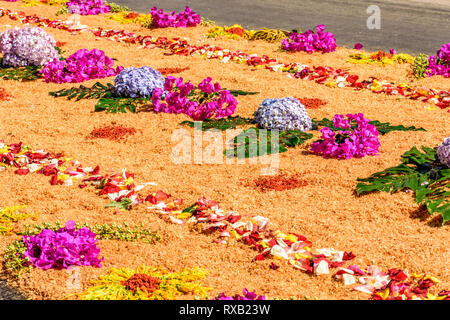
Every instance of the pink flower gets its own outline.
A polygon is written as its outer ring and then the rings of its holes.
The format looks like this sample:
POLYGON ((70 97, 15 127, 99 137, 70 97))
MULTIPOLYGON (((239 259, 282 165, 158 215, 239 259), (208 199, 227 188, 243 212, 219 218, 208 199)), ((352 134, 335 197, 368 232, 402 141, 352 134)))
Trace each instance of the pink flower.
POLYGON ((322 135, 321 139, 312 144, 311 151, 326 158, 332 158, 349 159, 354 157, 359 158, 369 155, 377 155, 380 144, 378 138, 378 131, 375 126, 369 124, 369 120, 364 118, 363 113, 357 114, 347 114, 347 119, 342 115, 335 115, 332 128, 325 127, 321 129, 322 135))
POLYGON ((56 59, 45 65, 41 72, 44 76, 46 82, 65 83, 77 83, 89 80, 114 76, 120 73, 124 68, 121 66, 114 68, 113 66, 114 62, 111 58, 107 57, 103 51, 96 49, 89 51, 86 49, 80 49, 63 61, 56 59))

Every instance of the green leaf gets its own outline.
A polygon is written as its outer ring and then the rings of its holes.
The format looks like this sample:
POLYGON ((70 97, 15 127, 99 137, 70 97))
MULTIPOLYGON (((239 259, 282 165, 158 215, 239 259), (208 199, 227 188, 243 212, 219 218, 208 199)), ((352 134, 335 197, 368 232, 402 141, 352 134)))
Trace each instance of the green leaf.
POLYGON ((90 88, 81 85, 77 88, 75 87, 68 89, 64 89, 57 91, 48 93, 52 96, 57 97, 65 97, 70 100, 76 98, 77 101, 83 99, 96 99, 114 97, 114 85, 110 84, 106 86, 98 82, 90 88))
POLYGON ((431 148, 422 146, 421 151, 414 147, 401 156, 401 164, 373 174, 367 178, 358 178, 356 188, 357 195, 370 192, 379 191, 392 193, 402 190, 411 189, 415 194, 415 202, 421 204, 425 205, 430 214, 438 213, 442 215, 444 223, 450 220, 450 169, 446 168, 440 163, 435 150, 431 148))
POLYGON ((231 93, 230 94, 236 97, 236 96, 240 96, 255 95, 260 93, 258 92, 252 92, 240 90, 229 90, 225 88, 222 88, 222 90, 227 90, 231 93))
POLYGON ((30 66, 14 68, 10 67, 1 67, 2 63, 2 59, 0 59, 0 77, 6 80, 32 81, 42 78, 40 71, 42 68, 42 66, 30 66))
POLYGON ((267 154, 273 154, 286 152, 288 148, 293 148, 312 138, 314 135, 297 130, 280 131, 276 130, 263 130, 256 128, 251 128, 243 131, 233 139, 233 148, 225 150, 225 154, 229 157, 249 158, 266 155, 267 154))
POLYGON ((116 112, 126 113, 128 109, 130 112, 135 113, 138 106, 151 102, 151 99, 145 98, 128 98, 114 97, 110 98, 101 98, 97 103, 95 107, 95 112, 104 111, 111 113, 118 113, 116 112))
POLYGON ((113 201, 111 201, 107 206, 106 204, 105 208, 110 207, 119 208, 117 209, 125 210, 129 210, 132 202, 132 200, 128 198, 123 198, 119 201, 121 202, 113 201))
POLYGON ((182 210, 182 213, 187 213, 185 212, 194 213, 195 209, 198 207, 197 204, 194 204, 182 210))
POLYGON ((387 122, 388 123, 382 123, 377 120, 373 120, 375 121, 370 121, 369 124, 376 126, 376 127, 380 134, 384 135, 389 132, 394 131, 427 131, 423 128, 417 128, 413 126, 406 127, 402 125, 398 125, 394 126, 387 122))
MULTIPOLYGON (((250 124, 254 121, 249 118, 243 118, 239 116, 230 116, 230 117, 218 119, 206 119, 201 122, 201 129, 203 130, 214 129, 218 129, 222 131, 229 129, 234 129, 238 126, 242 126, 245 125, 250 124)), ((194 127, 195 122, 191 121, 184 121, 180 123, 187 126, 194 127)))

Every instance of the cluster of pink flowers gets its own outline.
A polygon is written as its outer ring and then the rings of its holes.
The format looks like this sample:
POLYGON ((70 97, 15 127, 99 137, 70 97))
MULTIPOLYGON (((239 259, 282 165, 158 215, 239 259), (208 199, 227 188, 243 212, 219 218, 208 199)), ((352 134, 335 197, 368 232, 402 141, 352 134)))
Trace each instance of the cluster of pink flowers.
POLYGON ((163 10, 158 10, 155 6, 151 10, 151 14, 153 19, 152 26, 156 28, 177 27, 194 27, 201 23, 201 16, 195 13, 190 7, 186 6, 185 10, 177 14, 175 11, 168 13, 164 13, 163 10))
POLYGON ((120 66, 113 68, 114 61, 111 58, 107 57, 103 51, 96 49, 89 51, 86 49, 80 49, 63 61, 56 59, 45 65, 41 72, 43 73, 46 82, 65 83, 76 83, 99 78, 103 78, 119 74, 124 68, 120 66))
POLYGON ((184 83, 182 78, 176 78, 169 76, 166 80, 164 86, 164 90, 160 88, 155 88, 152 97, 155 112, 173 113, 178 114, 183 113, 198 121, 213 117, 220 118, 231 116, 236 111, 237 101, 232 94, 227 90, 222 90, 219 83, 211 84, 212 79, 209 77, 205 79, 195 88, 193 84, 189 81, 184 83))
POLYGON ((430 77, 434 75, 440 75, 449 78, 450 76, 450 43, 446 43, 437 52, 437 56, 430 56, 428 60, 429 64, 427 70, 427 76, 430 77))
POLYGON ((49 229, 45 229, 35 236, 24 236, 23 240, 27 248, 23 256, 29 259, 32 265, 45 270, 53 268, 58 269, 66 269, 70 266, 74 265, 81 266, 92 266, 101 267, 101 262, 103 259, 98 258, 100 251, 96 244, 96 234, 86 227, 76 230, 74 221, 68 221, 65 227, 55 231, 49 229))
POLYGON ((347 119, 342 115, 335 115, 333 119, 333 128, 325 127, 321 129, 322 135, 321 140, 316 141, 311 147, 311 151, 326 158, 338 158, 349 159, 353 157, 360 158, 369 155, 377 155, 380 144, 378 137, 379 133, 376 127, 368 123, 371 120, 364 118, 363 113, 357 114, 347 114, 347 119))
POLYGON ((71 13, 85 15, 95 15, 110 12, 110 6, 106 5, 104 0, 72 0, 66 3, 66 4, 71 13))
POLYGON ((236 294, 238 295, 232 296, 226 296, 225 293, 220 293, 219 296, 214 299, 215 300, 266 300, 265 296, 263 295, 258 295, 254 292, 249 292, 245 287, 243 290, 243 296, 236 294))
POLYGON ((289 51, 304 51, 308 53, 312 53, 318 51, 325 53, 331 52, 335 51, 337 47, 335 38, 333 34, 329 32, 325 32, 325 26, 321 24, 316 27, 316 33, 312 30, 308 30, 300 34, 293 32, 290 34, 288 38, 282 40, 282 49, 289 51))

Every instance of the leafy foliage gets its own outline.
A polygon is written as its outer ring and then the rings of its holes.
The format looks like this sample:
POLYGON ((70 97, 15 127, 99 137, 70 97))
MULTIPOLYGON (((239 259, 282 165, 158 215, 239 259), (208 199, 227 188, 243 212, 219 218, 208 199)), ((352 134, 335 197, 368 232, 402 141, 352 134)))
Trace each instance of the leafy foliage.
POLYGON ((264 130, 256 128, 251 128, 242 132, 233 139, 233 149, 227 149, 225 152, 228 157, 249 158, 271 154, 286 152, 288 148, 293 148, 312 138, 313 134, 306 133, 299 130, 290 130, 281 132, 276 130, 264 130))
POLYGON ((0 208, 0 235, 4 235, 9 233, 11 232, 13 228, 13 224, 19 221, 19 220, 23 220, 35 216, 32 214, 28 214, 20 211, 26 207, 27 206, 13 206, 15 207, 10 207, 0 208))
POLYGON ((2 67, 0 58, 0 77, 6 80, 32 81, 42 78, 40 71, 42 68, 42 66, 30 66, 14 68, 12 67, 2 67))
POLYGON ((236 97, 236 96, 240 96, 255 95, 260 93, 258 92, 252 92, 240 90, 231 90, 224 88, 221 89, 223 90, 227 90, 231 93, 230 94, 236 97))
POLYGON ((399 165, 374 174, 367 178, 357 178, 359 182, 356 187, 356 192, 358 195, 365 193, 376 191, 381 191, 393 193, 401 190, 410 189, 415 192, 415 202, 425 205, 430 214, 439 213, 443 216, 443 223, 450 220, 450 169, 443 166, 439 161, 435 149, 422 146, 422 152, 415 147, 408 151, 402 155, 402 163, 399 165))
MULTIPOLYGON (((95 107, 95 112, 105 111, 111 113, 119 113, 117 112, 126 113, 128 110, 134 114, 139 106, 151 103, 151 98, 136 98, 120 97, 115 94, 115 87, 113 84, 109 83, 105 85, 97 81, 91 88, 82 85, 68 89, 60 89, 62 90, 48 93, 52 96, 57 97, 65 97, 69 100, 74 99, 77 101, 84 99, 99 99, 95 107)), ((229 90, 231 94, 235 96, 242 95, 251 95, 258 94, 258 92, 250 92, 239 90, 229 90)), ((0 70, 0 76, 1 74, 1 68, 0 70)))
POLYGON ((63 54, 67 53, 66 52, 65 50, 57 46, 55 46, 56 51, 57 51, 60 56, 59 60, 63 61, 66 60, 63 56, 63 54))
MULTIPOLYGON (((383 123, 377 120, 369 121, 369 124, 374 125, 382 136, 392 131, 427 131, 423 128, 417 128, 413 126, 406 127, 402 125, 397 125, 395 126, 390 124, 389 122, 383 123)), ((329 128, 334 131, 345 130, 343 129, 334 127, 332 120, 328 119, 329 118, 325 118, 321 120, 313 119, 313 125, 318 126, 324 126, 329 128)), ((354 120, 352 123, 352 129, 356 128, 356 123, 354 120)))
MULTIPOLYGON (((110 225, 106 224, 98 224, 92 225, 85 223, 86 224, 75 223, 75 229, 78 230, 86 227, 88 228, 97 235, 96 239, 103 240, 115 240, 132 242, 139 241, 149 243, 159 242, 161 239, 160 235, 156 232, 144 228, 142 224, 133 228, 129 227, 129 223, 123 223, 123 225, 118 225, 114 223, 110 225)), ((25 227, 25 231, 17 234, 26 236, 39 234, 42 230, 47 229, 55 231, 64 227, 59 221, 54 224, 52 223, 43 223, 42 225, 34 224, 33 226, 27 225, 25 227)))
POLYGON ((110 12, 112 13, 116 13, 126 11, 131 11, 129 7, 120 5, 116 3, 112 2, 105 1, 105 5, 111 6, 110 7, 110 12))
POLYGON ((50 92, 49 95, 56 97, 65 97, 70 100, 76 97, 76 101, 83 99, 94 99, 109 98, 114 96, 113 92, 114 88, 114 85, 109 83, 104 85, 99 82, 97 82, 90 88, 81 85, 77 88, 74 87, 69 89, 64 89, 54 92, 50 92))
POLYGON ((95 112, 104 111, 111 113, 118 113, 116 112, 126 113, 127 108, 130 112, 135 113, 139 106, 151 103, 151 98, 131 98, 113 97, 107 98, 105 97, 100 99, 97 103, 95 107, 95 112))
POLYGON ((417 79, 421 79, 425 77, 426 77, 426 72, 429 65, 429 57, 427 54, 421 53, 416 56, 414 62, 414 74, 417 79))
POLYGON ((5 268, 17 276, 15 277, 20 277, 20 274, 24 271, 31 271, 31 266, 30 262, 28 258, 24 258, 24 254, 27 248, 22 240, 17 240, 12 243, 6 248, 3 256, 5 268))
POLYGON ((107 205, 105 206, 106 208, 109 207, 117 208, 121 210, 129 210, 132 203, 132 200, 124 197, 119 201, 112 201, 107 205))
MULTIPOLYGON (((230 117, 218 119, 206 119, 201 122, 202 126, 201 129, 203 130, 214 129, 218 129, 222 131, 229 129, 234 129, 238 126, 242 126, 247 124, 251 124, 254 120, 247 118, 243 118, 239 116, 230 116, 230 117)), ((180 124, 188 126, 194 127, 195 122, 191 121, 184 121, 180 124)))

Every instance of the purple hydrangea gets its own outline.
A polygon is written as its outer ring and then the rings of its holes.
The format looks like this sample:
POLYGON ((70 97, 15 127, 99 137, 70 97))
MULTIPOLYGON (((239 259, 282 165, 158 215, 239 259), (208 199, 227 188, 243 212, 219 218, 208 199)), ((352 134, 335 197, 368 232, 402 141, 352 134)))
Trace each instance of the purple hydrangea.
POLYGON ((105 55, 105 54, 102 50, 94 49, 90 51, 86 49, 80 49, 63 61, 56 59, 45 65, 41 72, 44 76, 46 82, 65 83, 77 83, 93 79, 103 78, 117 75, 119 73, 124 69, 120 66, 113 68, 114 60, 105 55))
POLYGON ((75 14, 86 15, 95 15, 110 12, 110 6, 106 5, 104 0, 72 0, 66 3, 66 4, 70 12, 75 14))
POLYGON ((443 142, 439 145, 437 149, 437 153, 440 163, 450 168, 450 136, 446 138, 445 138, 443 142))
POLYGON ((212 79, 209 77, 205 79, 195 88, 191 82, 184 83, 182 78, 175 78, 169 75, 164 84, 164 89, 156 88, 153 93, 152 100, 155 112, 173 113, 178 114, 182 113, 187 115, 197 121, 213 118, 222 118, 230 116, 235 112, 237 105, 237 101, 231 93, 227 90, 222 90, 219 83, 212 84, 212 79))
POLYGON ((293 32, 289 35, 289 38, 282 39, 282 49, 289 51, 304 51, 308 53, 312 53, 318 51, 325 53, 331 52, 335 51, 337 47, 335 38, 333 34, 329 32, 325 32, 325 26, 320 24, 316 28, 316 33, 312 30, 308 30, 300 34, 293 32))
POLYGON ((41 28, 37 27, 26 27, 22 29, 16 28, 8 30, 0 34, 0 49, 3 55, 3 65, 10 67, 19 67, 33 65, 37 66, 45 64, 60 57, 56 49, 55 50, 56 43, 55 39, 41 28))
POLYGON ((119 96, 136 98, 143 97, 151 97, 155 88, 164 88, 165 79, 159 71, 147 66, 144 66, 139 68, 130 67, 123 70, 120 73, 114 80, 115 84, 116 92, 119 96))
POLYGON ((370 124, 370 120, 365 118, 363 113, 357 114, 347 114, 347 119, 342 115, 335 115, 333 119, 333 124, 334 128, 325 127, 321 129, 322 135, 321 140, 314 142, 311 148, 312 152, 319 154, 326 158, 332 158, 349 159, 354 157, 359 158, 369 155, 377 155, 380 144, 378 137, 379 133, 376 127, 370 124))
POLYGON ((100 250, 97 246, 96 234, 86 227, 76 230, 74 221, 68 221, 65 227, 54 231, 47 229, 42 230, 39 234, 32 236, 24 236, 23 240, 27 248, 24 254, 24 258, 28 258, 32 265, 45 270, 53 268, 58 269, 66 269, 70 266, 74 265, 79 266, 90 266, 101 267, 101 261, 98 257, 100 250))
POLYGON ((250 292, 245 287, 243 290, 243 296, 237 294, 234 296, 226 296, 225 293, 220 293, 219 296, 214 299, 215 300, 266 300, 265 296, 263 295, 258 295, 254 292, 250 292))
POLYGON ((152 8, 150 13, 151 13, 153 19, 152 26, 156 28, 177 27, 194 27, 201 23, 201 16, 195 13, 190 7, 186 6, 185 10, 177 14, 175 11, 168 13, 164 13, 163 10, 159 10, 155 7, 152 8))
POLYGON ((299 130, 304 131, 312 129, 312 121, 306 110, 305 106, 300 103, 297 99, 290 97, 284 97, 286 98, 274 99, 265 99, 258 108, 255 114, 255 122, 263 129, 276 129, 281 131, 292 130, 299 130))

